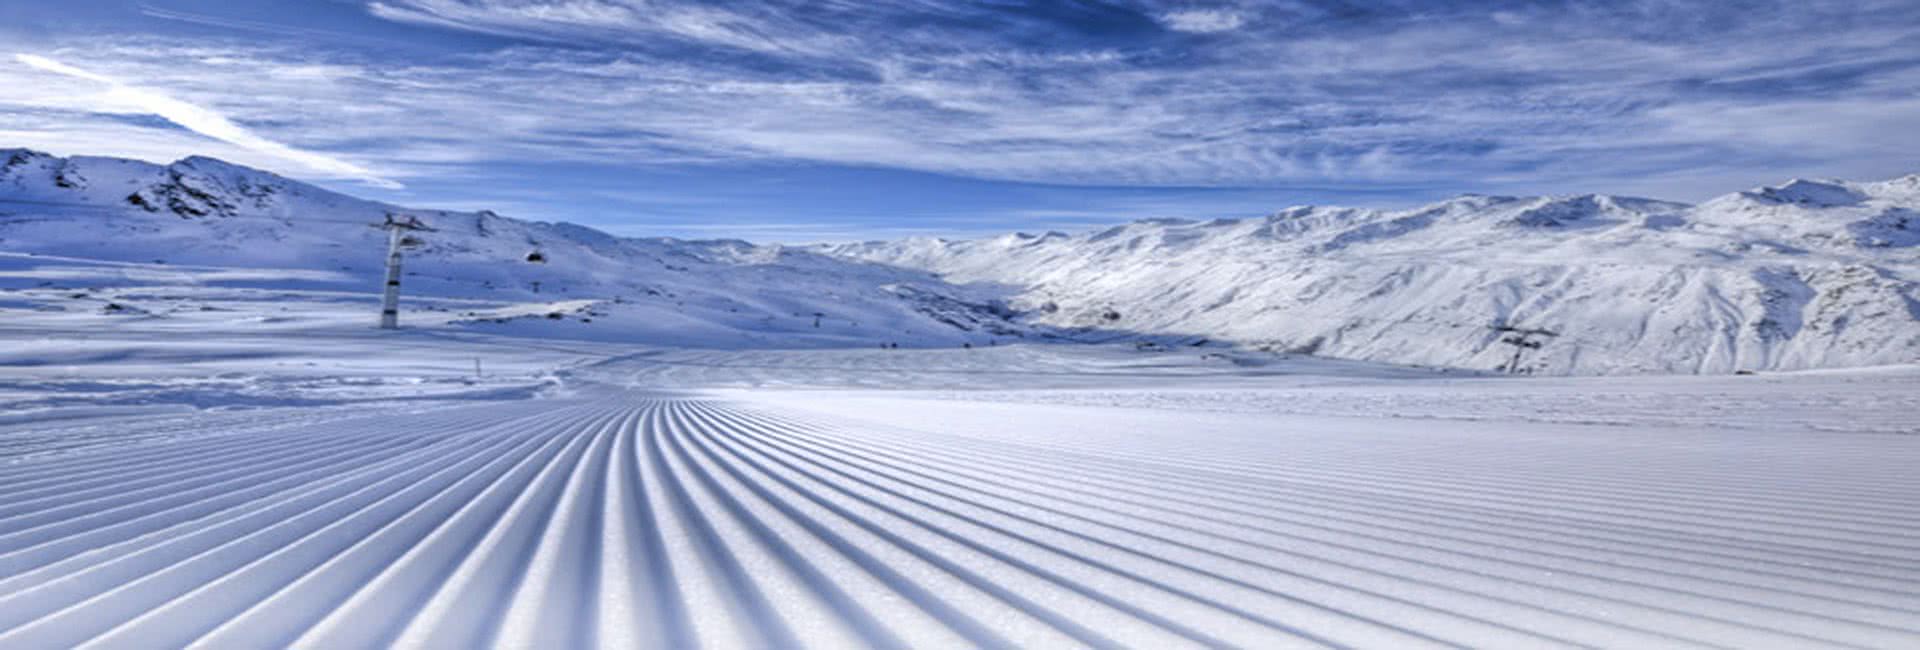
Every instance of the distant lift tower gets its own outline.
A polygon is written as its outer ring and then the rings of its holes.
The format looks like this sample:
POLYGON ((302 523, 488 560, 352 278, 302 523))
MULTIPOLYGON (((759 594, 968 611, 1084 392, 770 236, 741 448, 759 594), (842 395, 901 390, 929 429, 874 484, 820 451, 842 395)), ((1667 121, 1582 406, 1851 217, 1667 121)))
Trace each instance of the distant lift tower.
POLYGON ((425 243, 408 233, 419 231, 423 232, 435 230, 418 221, 417 217, 407 216, 403 220, 390 213, 386 216, 385 223, 378 225, 389 233, 389 243, 382 308, 379 327, 383 329, 397 329, 400 284, 403 248, 425 243))

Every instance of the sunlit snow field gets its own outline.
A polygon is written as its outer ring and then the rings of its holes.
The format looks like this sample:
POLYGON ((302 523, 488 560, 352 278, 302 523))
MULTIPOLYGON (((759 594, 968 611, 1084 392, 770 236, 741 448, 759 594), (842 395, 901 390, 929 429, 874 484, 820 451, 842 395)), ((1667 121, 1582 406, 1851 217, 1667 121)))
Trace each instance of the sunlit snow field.
POLYGON ((576 319, 538 318, 567 304, 413 299, 402 332, 377 332, 368 295, 118 276, 79 289, 13 276, 0 307, 0 647, 566 647, 587 645, 673 647, 1561 647, 1920 647, 1920 367, 1708 377, 1515 378, 1207 347, 1035 344, 924 348, 733 349, 617 343, 576 319), (470 312, 510 318, 504 327, 472 327, 470 312))

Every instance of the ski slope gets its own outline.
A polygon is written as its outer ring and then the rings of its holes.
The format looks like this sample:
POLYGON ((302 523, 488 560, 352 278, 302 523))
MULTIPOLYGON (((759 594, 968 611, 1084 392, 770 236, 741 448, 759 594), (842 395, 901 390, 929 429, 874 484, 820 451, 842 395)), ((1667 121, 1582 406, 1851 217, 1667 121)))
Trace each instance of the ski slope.
MULTIPOLYGON (((589 366, 598 379, 560 398, 412 407, 374 406, 349 414, 297 408, 68 420, 69 432, 91 431, 96 445, 8 454, 0 478, 0 648, 308 647, 1226 647, 1917 647, 1920 632, 1920 439, 1911 435, 1400 418, 1210 412, 1153 402, 1148 407, 1005 401, 1048 391, 727 388, 677 391, 623 387, 652 382, 650 354, 589 366)), ((1357 394, 1392 395, 1399 379, 1351 379, 1293 380, 1357 394)), ((0 424, 0 440, 48 429, 46 423, 0 424)), ((751 354, 730 363, 742 370, 780 365, 751 354)), ((1736 378, 1696 389, 1740 393, 1736 378)), ((1149 383, 1104 371, 1107 385, 1149 383)), ((1079 366, 1113 369, 1098 357, 1079 366)))
POLYGON ((796 249, 732 242, 618 238, 581 227, 375 204, 201 157, 166 165, 9 151, 0 167, 0 607, 0 648, 945 647, 1920 647, 1920 366, 1914 366, 1913 183, 1791 184, 1692 208, 1627 199, 1462 199, 1412 214, 1312 209, 1247 222, 1139 223, 1092 235, 796 249), (408 258, 402 331, 371 330, 385 213, 419 215, 441 228, 408 258), (1538 375, 1828 367, 1748 376, 1505 377, 1485 369, 1518 360, 1486 325, 1495 314, 1565 335, 1526 362, 1538 375), (1598 242, 1619 256, 1591 273, 1541 267, 1541 255, 1577 261, 1598 242), (1496 235, 1549 242, 1528 259, 1464 246, 1496 235), (1269 309, 1295 281, 1318 287, 1313 308, 1269 309), (1359 315, 1317 345, 1314 308, 1359 315), (1588 279, 1647 279, 1656 291, 1588 279), (1613 347, 1604 331, 1639 337, 1613 347))
POLYGON ((435 230, 413 233, 420 243, 404 250, 402 322, 443 324, 481 333, 704 347, 860 347, 888 342, 909 346, 953 346, 1048 333, 1013 322, 995 292, 950 285, 919 271, 837 258, 789 247, 724 240, 619 237, 577 224, 522 221, 493 213, 411 209, 349 197, 274 174, 197 156, 163 166, 134 160, 81 156, 63 158, 26 150, 0 149, 0 309, 29 305, 35 310, 96 311, 110 302, 126 310, 116 315, 188 318, 205 298, 238 303, 320 302, 368 304, 367 287, 383 287, 388 237, 379 226, 389 217, 418 220, 435 230), (74 289, 139 289, 128 295, 80 295, 74 289))

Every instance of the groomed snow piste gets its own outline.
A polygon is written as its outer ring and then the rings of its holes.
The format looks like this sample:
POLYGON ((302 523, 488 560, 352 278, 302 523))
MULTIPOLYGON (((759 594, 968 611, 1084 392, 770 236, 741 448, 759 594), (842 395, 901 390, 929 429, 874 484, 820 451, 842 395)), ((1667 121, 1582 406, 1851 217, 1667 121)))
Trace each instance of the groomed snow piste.
POLYGON ((727 242, 620 239, 575 226, 520 222, 487 213, 404 211, 202 158, 165 165, 11 152, 0 170, 0 648, 413 648, 1544 647, 1920 648, 1920 379, 1910 184, 1792 184, 1693 208, 1621 199, 1465 199, 1409 213, 1303 210, 1247 222, 1140 223, 1093 235, 802 250, 727 242), (383 217, 399 210, 438 226, 408 257, 401 331, 375 331, 383 217), (1583 266, 1443 246, 1522 237, 1567 257, 1617 244, 1618 256, 1583 266), (1519 363, 1501 339, 1539 326, 1561 335, 1519 363), (1758 375, 1543 377, 1552 373, 1755 370, 1758 375), (1021 276, 1019 290, 954 283, 972 280, 989 270, 1021 276), (1317 309, 1353 315, 1323 329, 1317 309))
MULTIPOLYGON (((1374 399, 1375 417, 1195 411, 1139 366, 1115 369, 1112 358, 1056 357, 1055 373, 1125 388, 1031 391, 729 388, 692 393, 630 387, 657 382, 657 363, 644 354, 588 366, 593 381, 559 398, 453 406, 374 403, 355 412, 278 409, 100 418, 0 427, 0 438, 54 428, 95 441, 84 448, 18 450, 0 471, 0 647, 745 647, 1916 647, 1920 631, 1920 436, 1700 426, 1614 426, 1422 415, 1421 391, 1476 392, 1470 380, 1269 377, 1296 387, 1374 399), (1154 408, 1113 405, 1117 389, 1154 408)), ((1896 393, 1920 378, 1906 372, 1772 379, 1837 394, 1857 379, 1896 393)), ((1643 392, 1766 396, 1755 377, 1641 387, 1643 392)), ((821 351, 795 367, 832 368, 843 378, 871 371, 874 357, 821 351)), ((761 382, 780 365, 749 354, 726 365, 761 382)), ((982 369, 930 359, 928 370, 966 376, 982 369)), ((1258 378, 1199 377, 1261 391, 1258 378)), ((1542 391, 1577 395, 1576 381, 1542 391)))

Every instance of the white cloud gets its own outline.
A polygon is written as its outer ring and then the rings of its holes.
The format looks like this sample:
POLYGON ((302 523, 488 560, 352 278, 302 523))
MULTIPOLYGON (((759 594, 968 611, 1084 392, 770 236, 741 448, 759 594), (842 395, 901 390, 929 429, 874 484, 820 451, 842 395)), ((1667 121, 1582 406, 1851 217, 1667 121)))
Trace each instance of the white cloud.
POLYGON ((1163 13, 1158 18, 1165 26, 1172 30, 1191 33, 1214 33, 1231 31, 1238 29, 1246 24, 1248 18, 1239 12, 1217 9, 1191 9, 1163 13))
POLYGON ((553 0, 529 2, 522 0, 396 0, 368 3, 369 13, 386 20, 559 42, 576 42, 581 39, 621 42, 636 42, 672 38, 704 44, 767 53, 823 55, 850 40, 805 27, 791 17, 756 15, 696 2, 649 2, 642 0, 553 0))
POLYGON ((401 184, 380 177, 364 167, 323 154, 298 149, 260 136, 213 111, 160 93, 130 86, 107 76, 88 71, 41 56, 21 53, 13 57, 19 62, 40 70, 107 85, 103 99, 113 104, 133 106, 197 133, 304 167, 315 172, 360 180, 383 188, 398 189, 401 184))
MULTIPOLYGON (((122 134, 167 135, 101 109, 111 99, 91 89, 121 78, 218 106, 226 125, 248 124, 262 137, 324 151, 365 151, 387 174, 457 175, 497 161, 639 165, 699 162, 799 161, 916 170, 1001 180, 1098 185, 1423 187, 1526 192, 1589 189, 1594 179, 1630 179, 1605 188, 1626 193, 1687 172, 1763 179, 1812 167, 1809 159, 1860 160, 1888 168, 1898 151, 1858 127, 1817 134, 1795 131, 1827 108, 1846 109, 1843 124, 1902 127, 1920 71, 1901 61, 1905 22, 1865 19, 1839 37, 1782 38, 1832 21, 1743 13, 1758 21, 1706 37, 1648 38, 1627 33, 1622 24, 1529 13, 1529 30, 1504 30, 1483 13, 1457 20, 1389 20, 1360 29, 1289 19, 1285 38, 1209 38, 1169 56, 1165 33, 1144 45, 1125 39, 1052 40, 1041 46, 1006 40, 998 29, 936 28, 884 31, 851 21, 921 3, 825 3, 845 12, 805 22, 755 5, 625 0, 388 0, 371 8, 381 18, 460 29, 573 38, 568 46, 527 45, 427 59, 375 59, 356 50, 119 35, 68 39, 50 57, 86 56, 87 69, 55 78, 0 64, 0 110, 67 110, 61 130, 82 143, 109 143, 122 134), (1820 63, 1858 67, 1865 82, 1808 91, 1792 85, 1821 74, 1820 63), (1742 115, 1744 132, 1716 131, 1691 118, 1742 115), (1801 105, 1794 114, 1752 109, 1791 102, 1801 105), (1821 146, 1795 145, 1794 138, 1825 136, 1821 146)), ((1278 19, 1235 19, 1244 33, 1281 28, 1278 19)), ((1163 18, 1168 4, 1139 14, 1163 18)), ((109 146, 78 152, 118 154, 109 146)))

